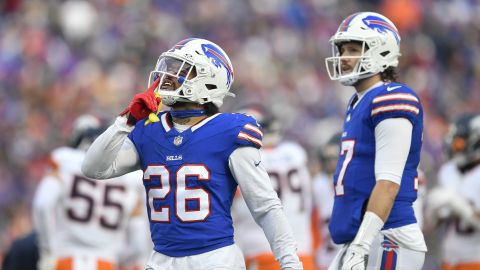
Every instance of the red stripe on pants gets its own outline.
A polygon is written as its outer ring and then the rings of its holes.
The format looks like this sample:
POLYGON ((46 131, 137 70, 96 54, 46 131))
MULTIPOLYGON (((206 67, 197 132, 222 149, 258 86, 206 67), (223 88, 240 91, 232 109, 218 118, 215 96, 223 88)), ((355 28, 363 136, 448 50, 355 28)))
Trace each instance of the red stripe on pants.
POLYGON ((392 270, 393 268, 393 256, 394 251, 392 250, 388 252, 387 251, 387 255, 385 263, 385 268, 383 269, 388 270, 392 270))

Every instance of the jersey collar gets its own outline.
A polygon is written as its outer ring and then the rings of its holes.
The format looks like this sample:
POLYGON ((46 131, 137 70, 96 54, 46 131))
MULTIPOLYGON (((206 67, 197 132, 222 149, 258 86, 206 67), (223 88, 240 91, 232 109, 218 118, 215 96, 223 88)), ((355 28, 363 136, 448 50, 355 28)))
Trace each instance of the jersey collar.
POLYGON ((380 81, 376 83, 369 88, 365 90, 360 93, 356 93, 356 94, 358 98, 355 103, 353 107, 354 108, 358 105, 361 100, 367 93, 376 88, 384 84, 384 82, 380 81))
MULTIPOLYGON (((172 130, 173 126, 173 124, 171 121, 170 113, 168 112, 166 113, 164 113, 161 117, 161 122, 164 129, 167 133, 172 130)), ((210 121, 217 117, 221 113, 217 113, 202 120, 190 128, 192 132, 200 128, 206 124, 210 121)))

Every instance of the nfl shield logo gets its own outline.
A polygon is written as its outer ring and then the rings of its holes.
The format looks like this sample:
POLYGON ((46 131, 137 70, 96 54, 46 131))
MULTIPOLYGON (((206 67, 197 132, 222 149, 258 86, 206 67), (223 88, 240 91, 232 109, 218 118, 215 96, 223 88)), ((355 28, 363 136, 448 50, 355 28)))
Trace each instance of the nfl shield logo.
POLYGON ((181 144, 182 144, 183 138, 182 136, 176 136, 174 139, 173 143, 177 146, 181 144))

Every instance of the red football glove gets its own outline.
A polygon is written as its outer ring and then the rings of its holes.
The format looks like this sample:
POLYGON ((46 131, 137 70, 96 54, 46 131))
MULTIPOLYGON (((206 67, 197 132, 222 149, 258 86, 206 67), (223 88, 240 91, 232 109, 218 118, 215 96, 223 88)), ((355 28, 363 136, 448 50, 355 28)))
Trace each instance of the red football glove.
POLYGON ((161 102, 161 98, 156 98, 154 92, 160 82, 160 78, 158 78, 145 92, 141 93, 135 95, 126 109, 120 113, 120 116, 124 116, 125 114, 129 113, 127 123, 129 125, 135 125, 136 122, 145 118, 149 116, 150 113, 157 111, 159 103, 161 102))

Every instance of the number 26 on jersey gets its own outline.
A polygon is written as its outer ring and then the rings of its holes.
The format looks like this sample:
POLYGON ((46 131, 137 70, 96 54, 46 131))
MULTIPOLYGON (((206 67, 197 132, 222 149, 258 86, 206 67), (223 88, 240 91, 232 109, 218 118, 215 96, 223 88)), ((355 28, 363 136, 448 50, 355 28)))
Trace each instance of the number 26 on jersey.
POLYGON ((170 172, 166 166, 162 165, 152 165, 148 166, 144 173, 144 181, 151 181, 152 176, 160 179, 159 185, 150 187, 148 194, 148 202, 150 210, 150 218, 152 222, 170 222, 170 212, 172 207, 166 205, 156 209, 154 205, 154 201, 159 200, 166 200, 169 195, 174 197, 174 209, 175 215, 181 222, 197 222, 205 220, 210 214, 210 194, 204 189, 200 187, 196 188, 187 187, 187 177, 195 177, 200 181, 210 181, 210 171, 202 164, 188 164, 180 167, 175 173, 176 189, 172 190, 170 183, 170 172), (187 201, 196 201, 197 209, 187 209, 187 201), (174 192, 174 194, 169 193, 174 192))

